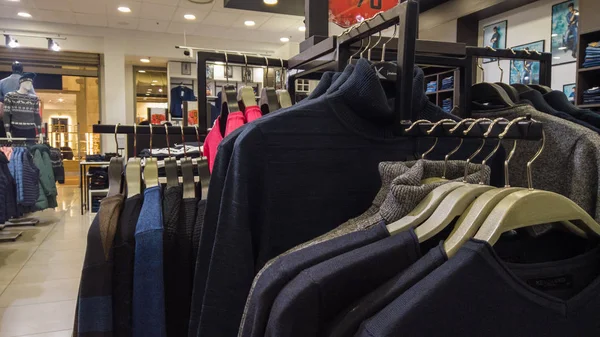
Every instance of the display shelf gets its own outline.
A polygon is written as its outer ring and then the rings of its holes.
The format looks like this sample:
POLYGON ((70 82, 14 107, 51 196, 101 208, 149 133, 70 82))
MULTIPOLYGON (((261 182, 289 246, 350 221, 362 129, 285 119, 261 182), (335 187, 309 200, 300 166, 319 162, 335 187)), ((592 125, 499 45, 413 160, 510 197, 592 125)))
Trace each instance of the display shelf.
POLYGON ((582 109, 593 109, 600 108, 600 104, 581 104, 577 106, 582 109))
POLYGON ((585 60, 585 54, 588 44, 592 42, 596 42, 600 40, 600 30, 597 30, 579 34, 578 58, 577 63, 576 96, 576 106, 585 109, 596 109, 600 108, 600 104, 584 104, 584 100, 583 93, 587 90, 594 87, 600 86, 600 76, 598 76, 600 71, 600 66, 596 67, 586 68, 582 67, 585 60))
POLYGON ((584 68, 580 68, 579 71, 580 73, 585 72, 589 72, 598 71, 600 70, 600 66, 595 66, 597 67, 584 68))
MULTIPOLYGON (((422 69, 427 73, 424 77, 425 91, 427 88, 427 83, 435 81, 437 84, 437 88, 441 88, 443 83, 443 79, 447 77, 454 76, 456 81, 456 69, 452 69, 439 67, 429 67, 422 69)), ((435 104, 441 107, 443 104, 443 100, 448 98, 452 98, 453 102, 458 102, 459 98, 459 90, 456 89, 456 82, 454 87, 449 89, 437 90, 433 92, 426 92, 427 97, 429 97, 430 101, 435 104)))
POLYGON ((452 93, 454 92, 454 88, 450 88, 452 89, 446 89, 438 91, 438 93, 442 94, 445 93, 452 93))

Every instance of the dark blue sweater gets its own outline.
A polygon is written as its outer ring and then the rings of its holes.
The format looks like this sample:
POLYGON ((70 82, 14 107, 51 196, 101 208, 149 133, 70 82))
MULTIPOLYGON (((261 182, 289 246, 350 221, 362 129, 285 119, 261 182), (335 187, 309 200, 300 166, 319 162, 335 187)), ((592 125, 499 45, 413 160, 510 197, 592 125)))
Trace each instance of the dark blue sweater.
POLYGON ((135 237, 135 246, 133 302, 132 312, 133 318, 133 337, 166 337, 165 302, 163 264, 163 223, 161 190, 159 186, 146 189, 144 193, 144 200, 136 228, 135 237))

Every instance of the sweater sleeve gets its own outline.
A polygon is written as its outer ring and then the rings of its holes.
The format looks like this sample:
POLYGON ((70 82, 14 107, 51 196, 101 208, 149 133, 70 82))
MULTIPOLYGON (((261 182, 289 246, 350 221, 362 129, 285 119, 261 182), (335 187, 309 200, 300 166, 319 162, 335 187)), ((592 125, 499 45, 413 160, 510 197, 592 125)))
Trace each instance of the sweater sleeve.
POLYGON ((41 123, 42 125, 42 120, 41 120, 39 99, 36 99, 36 101, 34 109, 34 123, 36 124, 38 135, 41 134, 42 130, 41 123))
POLYGON ((4 99, 4 117, 3 115, 5 131, 10 132, 11 121, 12 113, 12 107, 13 103, 11 98, 10 95, 6 95, 4 99))
POLYGON ((198 336, 207 336, 236 337, 246 301, 257 269, 255 263, 257 255, 255 244, 262 238, 259 227, 263 210, 261 206, 262 197, 259 193, 263 190, 264 158, 264 146, 263 135, 258 126, 253 125, 246 129, 236 142, 223 189, 218 220, 214 237, 214 242, 198 332, 198 336))

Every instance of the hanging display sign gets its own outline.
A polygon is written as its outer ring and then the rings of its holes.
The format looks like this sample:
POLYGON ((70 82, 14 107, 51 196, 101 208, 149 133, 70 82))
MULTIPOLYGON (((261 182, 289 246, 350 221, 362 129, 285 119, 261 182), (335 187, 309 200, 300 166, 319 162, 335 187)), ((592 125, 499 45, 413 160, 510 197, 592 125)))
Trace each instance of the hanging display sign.
POLYGON ((374 17, 377 13, 391 9, 398 4, 399 0, 329 0, 329 11, 330 21, 335 23, 341 27, 346 28, 350 27, 355 24, 374 17))

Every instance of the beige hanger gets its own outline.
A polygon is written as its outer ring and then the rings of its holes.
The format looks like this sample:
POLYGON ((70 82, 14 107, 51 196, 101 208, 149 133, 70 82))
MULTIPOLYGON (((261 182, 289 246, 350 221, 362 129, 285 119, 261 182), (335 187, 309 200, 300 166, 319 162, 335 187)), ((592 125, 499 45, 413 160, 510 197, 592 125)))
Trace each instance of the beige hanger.
POLYGON ((600 236, 600 225, 585 211, 573 201, 557 193, 533 189, 532 165, 544 150, 546 138, 542 130, 542 144, 539 150, 527 164, 528 185, 529 189, 512 193, 499 202, 486 219, 477 233, 475 239, 482 240, 494 245, 503 233, 516 229, 557 222, 565 224, 567 229, 577 235, 589 233, 597 237, 600 236), (579 220, 575 225, 572 221, 579 220))
MULTIPOLYGON (((448 257, 454 256, 461 246, 467 241, 475 235, 487 217, 495 206, 505 197, 510 194, 524 189, 522 188, 511 188, 509 180, 508 169, 510 161, 514 155, 516 149, 517 141, 515 140, 512 150, 504 163, 505 177, 505 188, 490 190, 484 193, 475 200, 460 217, 456 223, 452 232, 448 238, 444 243, 444 249, 448 257)), ((482 163, 484 166, 490 158, 497 152, 501 145, 503 137, 501 134, 497 145, 494 149, 482 163)), ((497 118, 490 126, 486 134, 487 137, 497 122, 504 121, 511 122, 504 118, 497 118)), ((482 174, 482 178, 480 184, 484 183, 482 174)), ((505 131, 511 126, 510 122, 505 131)))
POLYGON ((152 157, 146 159, 144 170, 144 181, 147 188, 154 187, 159 185, 158 172, 158 166, 157 159, 152 156, 152 149, 153 127, 150 123, 150 156, 152 157))
MULTIPOLYGON (((122 192, 122 176, 124 163, 124 158, 117 156, 111 158, 108 169, 109 183, 109 190, 107 194, 107 198, 108 197, 114 196, 122 192)), ((120 122, 115 127, 114 137, 115 141, 116 150, 118 153, 118 142, 117 133, 120 122)))
POLYGON ((135 124, 133 125, 134 131, 134 144, 133 148, 134 152, 133 157, 129 159, 127 164, 126 171, 127 195, 128 198, 131 198, 136 195, 141 194, 142 185, 141 182, 141 159, 137 157, 137 125, 135 124))
MULTIPOLYGON (((415 227, 422 223, 433 214, 435 210, 445 197, 454 190, 466 185, 464 182, 449 182, 434 189, 408 214, 404 217, 388 225, 387 228, 391 235, 394 235, 415 227)), ((450 131, 452 132, 460 127, 460 125, 471 120, 471 118, 460 122, 450 131)), ((407 131, 414 127, 417 123, 422 122, 422 120, 414 123, 407 131)))
MULTIPOLYGON (((241 87, 239 91, 239 95, 244 106, 245 107, 256 106, 257 104, 255 95, 254 90, 250 85, 249 87, 247 81, 247 77, 246 76, 246 81, 244 86, 241 87)), ((244 71, 248 69, 247 55, 243 54, 245 61, 245 66, 244 71)))
MULTIPOLYGON (((454 190, 446 196, 428 219, 414 230, 420 243, 438 234, 459 216, 464 213, 470 204, 479 196, 487 191, 496 188, 491 186, 468 184, 454 190)), ((470 163, 481 151, 485 144, 486 138, 484 138, 480 147, 466 162, 465 173, 463 181, 465 184, 468 172, 468 167, 470 163)), ((483 118, 476 121, 464 132, 466 136, 477 123, 484 121, 493 121, 487 118, 483 118)))
MULTIPOLYGON (((444 169, 442 177, 433 177, 427 178, 421 181, 422 184, 428 184, 441 182, 448 181, 445 177, 447 160, 449 157, 458 151, 462 144, 462 138, 459 146, 448 154, 446 158, 444 169)), ((442 119, 434 124, 431 129, 427 131, 427 134, 430 135, 440 126, 444 123, 449 122, 456 124, 455 120, 449 119, 442 119)), ((425 159, 426 155, 432 152, 436 146, 438 142, 437 136, 433 147, 423 154, 422 159, 425 159)))

